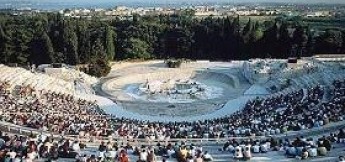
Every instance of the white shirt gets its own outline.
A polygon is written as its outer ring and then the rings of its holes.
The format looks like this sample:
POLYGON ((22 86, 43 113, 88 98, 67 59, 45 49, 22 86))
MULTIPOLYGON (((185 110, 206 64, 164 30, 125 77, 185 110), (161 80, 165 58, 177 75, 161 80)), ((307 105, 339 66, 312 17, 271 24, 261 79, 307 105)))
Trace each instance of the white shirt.
POLYGON ((317 156, 317 149, 315 148, 309 148, 308 150, 309 156, 313 157, 317 156))
POLYGON ((16 156, 16 152, 12 151, 7 153, 10 157, 12 159, 14 159, 16 156))
POLYGON ((251 147, 249 146, 245 146, 243 153, 245 157, 252 157, 251 152, 251 147))
POLYGON ((13 162, 21 162, 21 159, 19 158, 15 158, 13 162))
POLYGON ((38 139, 42 141, 45 141, 47 137, 47 136, 42 134, 40 135, 39 135, 38 139))
POLYGON ((204 155, 204 159, 206 159, 213 160, 212 156, 208 153, 204 155))
POLYGON ((80 148, 79 143, 74 143, 73 142, 72 147, 73 150, 78 152, 79 150, 80 152, 80 148))
POLYGON ((33 160, 37 157, 37 153, 35 152, 30 152, 32 153, 28 153, 27 155, 29 159, 33 160))
POLYGON ((262 144, 261 147, 261 151, 265 152, 269 151, 268 150, 267 144, 262 144))
POLYGON ((115 158, 117 153, 116 151, 112 150, 111 151, 107 151, 105 154, 106 157, 115 158))
POLYGON ((103 155, 105 155, 105 151, 102 152, 98 151, 98 157, 101 157, 102 159, 106 156, 103 155))
POLYGON ((235 152, 234 157, 237 158, 242 158, 243 157, 242 148, 240 146, 236 146, 235 148, 235 152))
POLYGON ((145 152, 141 152, 139 157, 140 159, 141 160, 146 161, 147 159, 148 154, 145 150, 145 152))
POLYGON ((168 149, 170 150, 167 150, 168 155, 170 156, 176 152, 172 149, 168 149))

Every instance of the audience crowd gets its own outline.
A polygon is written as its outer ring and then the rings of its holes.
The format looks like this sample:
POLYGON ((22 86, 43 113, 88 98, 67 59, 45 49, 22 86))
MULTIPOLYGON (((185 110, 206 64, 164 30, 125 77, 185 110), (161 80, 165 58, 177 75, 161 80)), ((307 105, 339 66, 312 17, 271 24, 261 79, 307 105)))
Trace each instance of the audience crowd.
MULTIPOLYGON (((76 135, 80 137, 87 137, 97 136, 117 138, 122 137, 127 139, 144 138, 153 140, 157 139, 162 141, 172 138, 217 138, 265 136, 280 134, 289 131, 298 131, 326 125, 333 122, 343 121, 345 113, 345 80, 336 80, 331 87, 330 97, 326 100, 324 88, 318 85, 308 89, 295 91, 289 94, 276 96, 264 99, 258 98, 247 103, 244 108, 228 116, 217 119, 193 122, 166 123, 132 120, 105 115, 95 102, 77 99, 72 96, 43 90, 36 90, 30 86, 11 85, 6 82, 0 82, 0 121, 11 123, 20 126, 30 127, 38 130, 56 133, 63 135, 76 135)), ((212 161, 212 156, 207 152, 202 150, 202 146, 188 145, 181 143, 162 145, 136 147, 131 145, 119 146, 115 143, 103 143, 99 146, 98 155, 89 156, 80 152, 86 146, 79 142, 62 139, 56 142, 50 137, 41 135, 19 136, 0 133, 0 161, 32 161, 37 158, 44 158, 53 161, 60 157, 67 158, 75 158, 79 161, 85 162, 110 161, 117 160, 121 162, 127 162, 129 154, 138 155, 138 161, 148 162, 155 161, 157 155, 166 158, 175 158, 179 161, 193 162, 212 161)), ((234 153, 234 158, 248 160, 256 153, 264 153, 270 151, 284 151, 287 157, 297 157, 303 159, 318 156, 325 156, 332 148, 333 142, 345 142, 345 134, 343 130, 339 130, 339 132, 318 138, 312 137, 307 138, 301 137, 294 139, 272 139, 262 141, 252 140, 241 141, 231 140, 225 143, 221 151, 228 151, 234 153)))
POLYGON ((252 158, 253 154, 266 153, 272 151, 279 151, 284 153, 287 158, 291 158, 306 159, 319 156, 327 156, 327 153, 333 149, 336 145, 343 148, 345 144, 345 133, 343 129, 340 129, 338 132, 331 133, 327 136, 318 137, 306 137, 300 136, 293 139, 280 139, 270 138, 263 140, 243 140, 241 141, 233 139, 226 142, 220 150, 232 153, 234 158, 240 160, 248 160, 252 158))
POLYGON ((320 86, 315 86, 304 91, 300 90, 286 95, 282 95, 264 99, 258 98, 247 103, 244 108, 226 117, 210 120, 191 122, 167 123, 162 123, 132 120, 106 115, 99 109, 95 102, 91 102, 75 98, 71 95, 59 94, 53 92, 41 90, 36 90, 28 86, 16 86, 11 89, 11 85, 7 83, 0 83, 0 117, 1 121, 13 123, 20 126, 24 126, 65 135, 77 135, 81 137, 99 136, 108 137, 125 137, 129 139, 142 138, 163 140, 171 138, 213 138, 247 136, 261 136, 279 134, 289 131, 295 131, 319 127, 333 122, 342 121, 345 114, 344 105, 344 91, 345 85, 344 81, 335 81, 331 93, 332 98, 326 102, 322 102, 324 95, 324 88, 320 86))
MULTIPOLYGON (((214 160, 211 154, 204 150, 201 145, 187 144, 181 141, 174 143, 169 143, 165 144, 158 143, 154 145, 138 145, 127 143, 126 145, 119 141, 103 142, 99 145, 98 149, 94 147, 87 149, 86 145, 78 141, 71 141, 63 138, 59 139, 48 136, 42 134, 38 135, 31 134, 27 136, 21 135, 11 135, 0 132, 0 161, 9 162, 30 162, 39 160, 42 161, 51 161, 64 160, 80 162, 127 162, 134 159, 138 162, 152 162, 174 160, 180 162, 209 162, 214 160)), ((219 151, 226 153, 232 154, 234 159, 239 160, 249 160, 256 154, 263 154, 275 151, 283 153, 288 158, 294 158, 303 159, 314 158, 320 156, 327 156, 331 149, 344 148, 345 144, 345 131, 341 129, 338 131, 333 132, 326 136, 297 137, 289 139, 271 137, 261 140, 254 140, 250 138, 244 139, 232 139, 226 142, 219 151)), ((339 161, 344 158, 340 155, 339 161)))

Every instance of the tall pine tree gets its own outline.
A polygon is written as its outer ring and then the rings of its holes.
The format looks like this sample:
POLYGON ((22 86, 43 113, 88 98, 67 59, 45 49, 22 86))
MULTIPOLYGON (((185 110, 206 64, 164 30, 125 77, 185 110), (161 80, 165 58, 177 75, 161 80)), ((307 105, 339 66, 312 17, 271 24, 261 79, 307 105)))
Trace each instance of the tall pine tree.
POLYGON ((64 54, 66 55, 66 59, 65 61, 67 64, 74 65, 79 63, 78 48, 78 38, 75 31, 73 29, 70 25, 71 24, 67 23, 67 26, 64 27, 64 32, 63 36, 64 42, 64 54))
POLYGON ((54 51, 52 43, 47 33, 45 32, 44 32, 38 37, 33 39, 30 46, 31 50, 30 58, 30 62, 37 65, 51 63, 55 61, 54 58, 54 51))
POLYGON ((0 62, 2 63, 6 63, 7 59, 7 55, 5 51, 6 43, 8 39, 1 25, 0 26, 0 62))
POLYGON ((112 28, 111 26, 107 26, 106 29, 106 37, 105 41, 106 47, 107 60, 111 60, 110 61, 114 59, 115 55, 115 48, 114 43, 115 33, 112 28))

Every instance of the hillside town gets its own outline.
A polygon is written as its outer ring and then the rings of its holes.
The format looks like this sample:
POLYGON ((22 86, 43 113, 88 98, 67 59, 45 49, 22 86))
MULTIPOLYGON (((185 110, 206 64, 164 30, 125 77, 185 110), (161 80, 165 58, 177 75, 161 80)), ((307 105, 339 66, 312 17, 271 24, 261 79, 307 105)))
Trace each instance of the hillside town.
MULTIPOLYGON (((146 7, 138 7, 118 6, 110 8, 74 8, 62 9, 57 12, 67 17, 86 17, 90 18, 94 16, 111 17, 130 17, 134 15, 138 15, 142 16, 149 15, 167 15, 186 14, 190 14, 197 17, 218 16, 237 16, 235 15, 244 16, 290 16, 313 17, 345 17, 345 6, 340 5, 335 7, 328 5, 306 5, 284 4, 265 4, 255 5, 251 4, 235 5, 224 4, 222 5, 187 5, 175 7, 166 6, 146 7)), ((9 10, 15 15, 28 15, 38 13, 46 10, 35 9, 28 7, 24 7, 13 10, 9 10)), ((56 12, 56 10, 48 10, 48 12, 56 12)), ((1 11, 9 11, 8 9, 4 9, 1 11)))

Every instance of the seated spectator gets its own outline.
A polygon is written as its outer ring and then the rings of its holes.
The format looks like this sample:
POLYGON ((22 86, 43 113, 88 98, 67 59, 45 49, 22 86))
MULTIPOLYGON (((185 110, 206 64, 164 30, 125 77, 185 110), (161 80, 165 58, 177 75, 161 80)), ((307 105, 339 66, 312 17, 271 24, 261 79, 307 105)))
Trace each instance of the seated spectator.
POLYGON ((129 162, 129 158, 125 150, 122 149, 119 154, 118 158, 119 162, 129 162))
POLYGON ((228 141, 225 143, 224 144, 222 148, 222 151, 228 151, 228 147, 230 146, 230 141, 228 141))
POLYGON ((260 151, 261 153, 265 153, 268 152, 268 147, 266 142, 262 142, 260 146, 260 151))
POLYGON ((173 147, 170 146, 170 148, 168 145, 167 154, 169 157, 176 157, 175 153, 175 149, 174 151, 173 147))
POLYGON ((105 156, 110 158, 113 159, 117 156, 117 150, 114 148, 111 148, 107 149, 107 150, 105 154, 105 156))
POLYGON ((313 145, 308 149, 308 153, 309 157, 316 157, 317 155, 317 148, 313 145))
POLYGON ((142 150, 139 155, 139 162, 146 162, 147 160, 148 154, 145 149, 142 149, 142 150))
POLYGON ((258 142, 256 142, 255 145, 252 146, 252 152, 255 153, 260 153, 260 147, 258 142))
POLYGON ((206 150, 203 156, 203 158, 204 162, 208 162, 213 161, 213 158, 206 150))
POLYGON ((197 154, 196 158, 195 158, 194 162, 203 162, 203 158, 202 158, 201 154, 197 154))
MULTIPOLYGON (((95 155, 92 155, 85 161, 90 162, 97 162, 98 161, 95 155)), ((129 162, 127 161, 122 161, 125 162, 129 162)))
POLYGON ((155 156, 154 151, 150 151, 147 156, 147 162, 156 162, 156 154, 155 156))
POLYGON ((179 157, 182 159, 186 159, 188 154, 188 150, 187 150, 186 146, 182 146, 179 151, 179 157))
POLYGON ((317 147, 318 155, 321 156, 326 156, 327 154, 327 150, 325 146, 324 145, 323 141, 319 141, 318 148, 317 147))
POLYGON ((302 151, 301 158, 303 159, 307 159, 309 155, 309 154, 306 148, 303 148, 302 151))
POLYGON ((323 143, 325 144, 322 144, 326 147, 327 151, 330 151, 332 147, 331 142, 332 141, 330 141, 326 138, 324 138, 323 143))
POLYGON ((239 160, 243 159, 243 155, 242 148, 240 146, 236 146, 234 152, 235 150, 234 154, 234 158, 239 160))
POLYGON ((338 134, 337 135, 338 141, 342 143, 345 143, 345 134, 344 129, 340 129, 338 134))
POLYGON ((192 156, 188 156, 187 158, 187 162, 194 162, 194 158, 192 156))
POLYGON ((269 146, 271 147, 273 151, 278 151, 280 148, 278 144, 278 142, 275 138, 271 138, 270 141, 271 145, 269 146))
POLYGON ((297 152, 296 148, 292 145, 291 144, 287 147, 286 152, 286 156, 290 158, 295 158, 297 156, 297 152))
POLYGON ((251 153, 250 145, 249 147, 248 145, 244 147, 243 156, 244 156, 244 160, 250 160, 252 156, 251 153))
POLYGON ((80 150, 80 145, 78 141, 75 141, 72 145, 73 152, 74 151, 79 152, 80 150))

